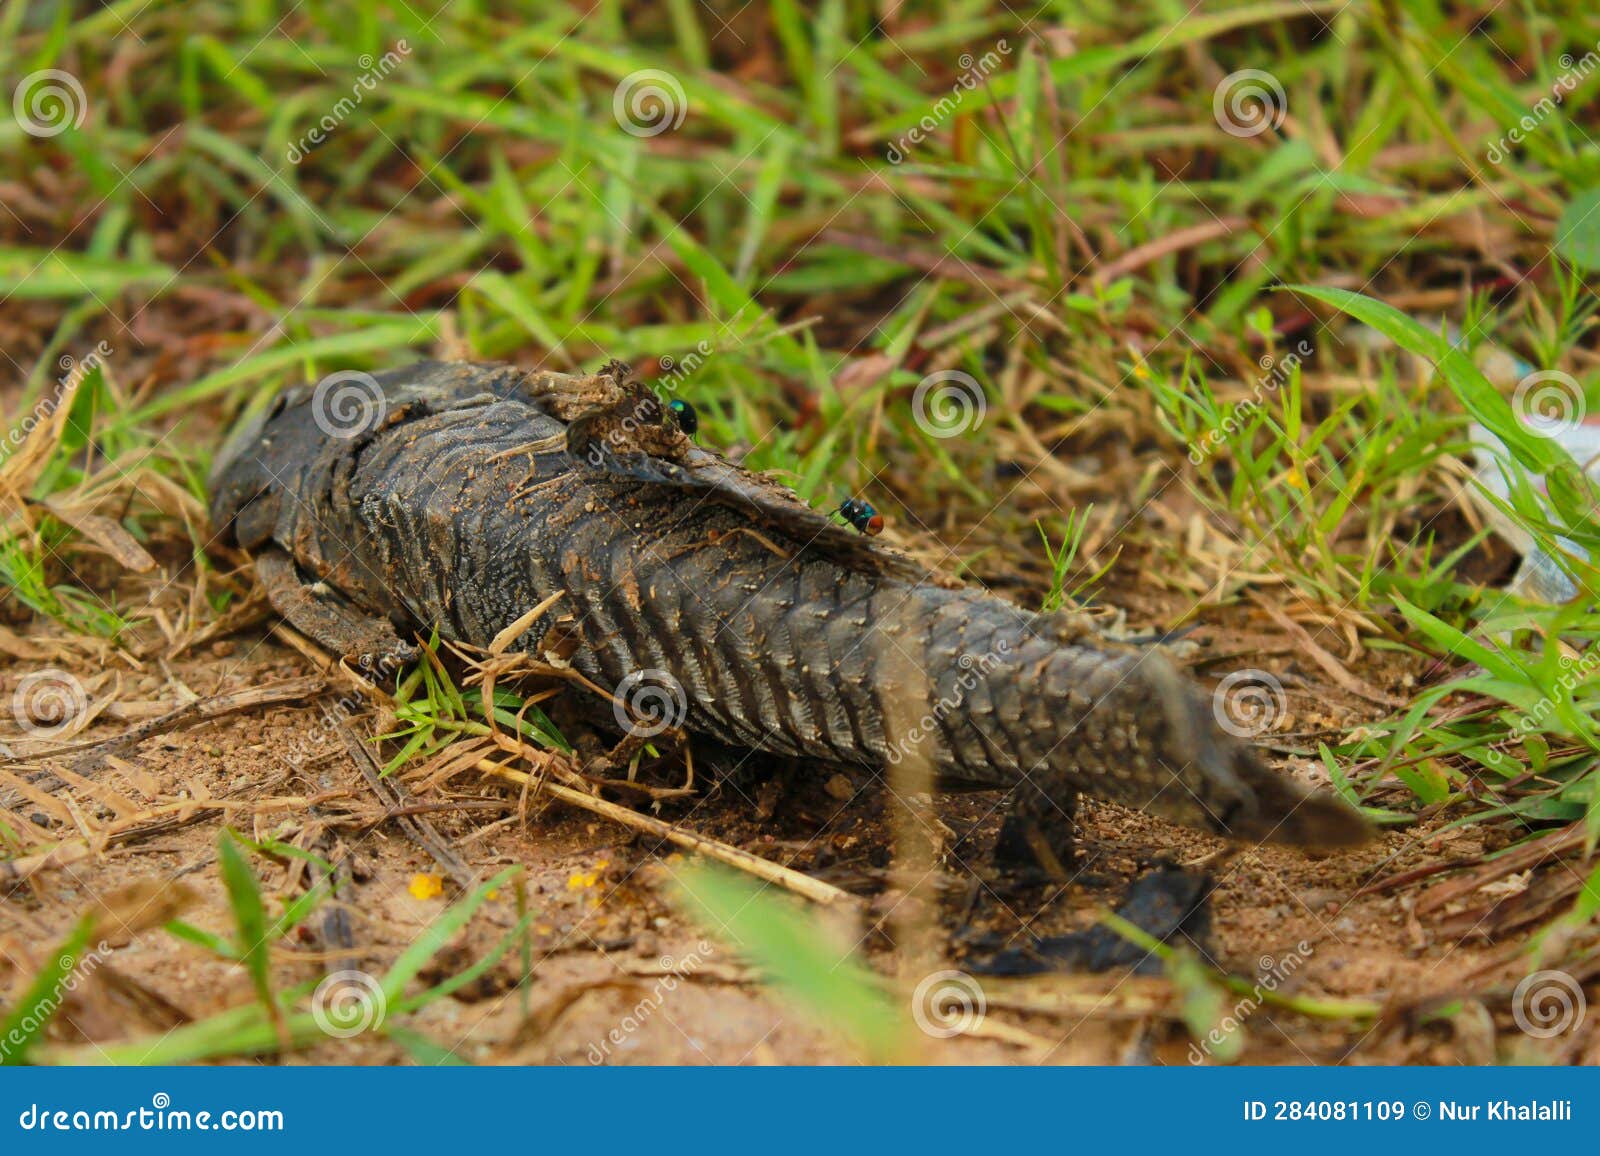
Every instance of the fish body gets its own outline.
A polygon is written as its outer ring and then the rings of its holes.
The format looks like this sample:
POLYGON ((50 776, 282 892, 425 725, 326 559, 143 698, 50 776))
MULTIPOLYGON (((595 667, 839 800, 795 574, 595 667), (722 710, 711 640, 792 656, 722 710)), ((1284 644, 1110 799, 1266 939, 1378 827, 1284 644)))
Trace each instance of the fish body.
POLYGON ((1268 768, 1254 750, 1218 726, 1208 697, 1156 650, 1108 645, 1087 634, 1073 614, 1034 614, 981 590, 952 583, 802 502, 785 488, 695 444, 673 412, 614 365, 594 375, 567 375, 469 363, 424 363, 377 376, 352 375, 342 400, 326 382, 290 391, 232 436, 213 469, 211 517, 224 538, 256 555, 275 607, 335 651, 368 662, 409 653, 407 639, 428 631, 483 648, 535 606, 560 596, 511 646, 541 656, 559 632, 563 660, 599 688, 624 690, 646 676, 672 688, 674 723, 731 746, 883 770, 913 758, 944 787, 1009 789, 1017 818, 1032 831, 1069 816, 1079 791, 1207 831, 1251 839, 1342 847, 1367 837, 1366 822, 1333 795, 1309 792, 1268 768))

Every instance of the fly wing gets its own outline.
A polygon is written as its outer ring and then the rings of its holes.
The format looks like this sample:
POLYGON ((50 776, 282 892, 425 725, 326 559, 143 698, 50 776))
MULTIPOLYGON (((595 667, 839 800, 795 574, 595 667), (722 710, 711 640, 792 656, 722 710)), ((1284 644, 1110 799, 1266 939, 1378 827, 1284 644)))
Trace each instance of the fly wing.
POLYGON ((799 544, 853 567, 913 582, 934 580, 935 576, 915 560, 885 546, 880 541, 833 521, 832 516, 808 505, 788 486, 735 464, 719 454, 695 446, 685 467, 690 486, 703 490, 711 499, 772 525, 799 544))

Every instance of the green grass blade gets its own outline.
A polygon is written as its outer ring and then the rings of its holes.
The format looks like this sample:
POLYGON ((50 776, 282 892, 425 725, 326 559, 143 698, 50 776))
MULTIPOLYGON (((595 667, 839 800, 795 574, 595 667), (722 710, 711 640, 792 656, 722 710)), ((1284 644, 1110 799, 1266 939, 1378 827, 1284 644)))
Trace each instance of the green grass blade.
POLYGON ((676 904, 704 925, 716 936, 750 957, 779 991, 808 1013, 819 1025, 839 1030, 879 1061, 889 1060, 902 1046, 905 1021, 886 997, 875 976, 847 949, 832 945, 808 914, 797 909, 777 893, 723 869, 693 866, 678 873, 676 904))
POLYGON ((288 1039, 283 1033, 282 1010, 274 994, 270 971, 270 949, 272 941, 267 914, 256 876, 230 831, 224 829, 218 840, 219 868, 235 919, 238 938, 239 959, 249 974, 258 999, 280 1032, 280 1038, 288 1039))
POLYGON ((84 915, 46 961, 0 1027, 0 1066, 26 1063, 29 1052, 38 1042, 62 1004, 64 990, 95 930, 95 921, 93 915, 84 915))

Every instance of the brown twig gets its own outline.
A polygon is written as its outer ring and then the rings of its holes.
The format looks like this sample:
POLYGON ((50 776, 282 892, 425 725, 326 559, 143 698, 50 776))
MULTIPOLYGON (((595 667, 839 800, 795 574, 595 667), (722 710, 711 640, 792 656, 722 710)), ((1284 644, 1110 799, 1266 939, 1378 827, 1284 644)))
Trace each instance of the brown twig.
POLYGON ((346 724, 341 722, 338 729, 346 750, 370 788, 384 806, 385 811, 394 814, 397 823, 408 838, 425 850, 464 891, 471 891, 478 881, 475 875, 426 817, 405 811, 411 801, 398 781, 383 778, 382 770, 366 743, 346 724))
POLYGON ((292 702, 305 702, 326 689, 327 681, 320 677, 304 677, 262 687, 197 699, 107 739, 68 744, 45 753, 33 753, 0 760, 0 765, 37 762, 43 758, 55 758, 68 754, 76 755, 73 761, 81 770, 101 756, 127 749, 154 736, 253 708, 292 702))
MULTIPOLYGON (((679 846, 753 875, 823 905, 854 905, 860 902, 855 896, 831 885, 719 841, 635 812, 619 805, 547 780, 538 788, 559 800, 636 830, 662 838, 679 846)), ((486 774, 519 784, 531 783, 532 779, 527 773, 484 758, 476 766, 486 774)))
POLYGON ((1382 706, 1396 708, 1406 706, 1406 700, 1376 689, 1354 675, 1328 651, 1319 645, 1302 625, 1257 593, 1252 592, 1251 600, 1259 607, 1304 650, 1305 654, 1315 662, 1343 689, 1350 693, 1382 706))

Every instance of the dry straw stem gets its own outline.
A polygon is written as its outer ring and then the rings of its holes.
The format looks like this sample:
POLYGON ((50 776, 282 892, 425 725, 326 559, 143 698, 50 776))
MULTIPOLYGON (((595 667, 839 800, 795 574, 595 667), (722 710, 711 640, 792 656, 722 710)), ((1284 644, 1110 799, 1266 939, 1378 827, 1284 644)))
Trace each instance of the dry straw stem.
POLYGON ((76 755, 72 762, 80 768, 91 766, 99 757, 125 749, 160 734, 265 706, 303 703, 312 700, 326 688, 327 682, 322 678, 313 676, 289 679, 279 683, 192 700, 108 739, 82 742, 59 747, 52 750, 0 760, 0 766, 16 763, 33 763, 44 757, 53 759, 68 754, 76 755))
MULTIPOLYGON (((545 792, 559 800, 638 831, 661 838, 767 881, 822 905, 859 906, 860 900, 846 891, 704 835, 700 835, 641 814, 571 786, 550 782, 542 772, 564 773, 572 782, 583 783, 582 777, 566 769, 557 757, 527 746, 499 732, 491 738, 504 749, 539 766, 542 774, 532 775, 486 757, 477 758, 472 765, 487 775, 524 786, 527 790, 545 792)), ((273 632, 325 671, 340 669, 325 652, 280 623, 273 632)), ((552 598, 534 608, 514 625, 523 628, 555 602, 552 598)), ((376 697, 387 699, 386 695, 346 672, 376 697)))
POLYGON ((393 816, 410 840, 426 851, 445 872, 466 892, 470 893, 477 885, 477 876, 427 818, 417 814, 407 813, 405 809, 410 800, 396 781, 386 780, 369 746, 347 724, 341 723, 338 729, 346 751, 373 793, 383 805, 386 815, 393 816))
MULTIPOLYGON (((561 801, 644 833, 653 835, 779 886, 821 905, 855 906, 860 902, 855 896, 834 886, 716 840, 638 813, 614 803, 556 783, 546 781, 537 788, 561 801)), ((483 757, 475 764, 482 773, 518 784, 533 784, 533 775, 483 757)))
MULTIPOLYGON (((122 770, 118 754, 152 737, 263 706, 304 702, 327 687, 325 678, 307 677, 191 701, 105 740, 72 743, 0 761, 0 785, 9 800, 23 799, 77 831, 77 836, 0 862, 0 884, 14 884, 45 871, 66 867, 104 853, 110 847, 133 842, 232 811, 254 813, 296 810, 318 800, 295 796, 254 800, 191 798, 145 804, 91 776, 105 763, 122 770), (80 802, 89 798, 111 810, 113 818, 100 825, 88 819, 80 802), (59 790, 43 789, 50 779, 61 786, 59 790), (11 769, 38 768, 27 776, 11 769)), ((19 823, 14 828, 27 834, 37 830, 31 824, 19 823)), ((318 798, 344 797, 342 790, 318 798)), ((146 798, 155 791, 145 787, 146 798)))

